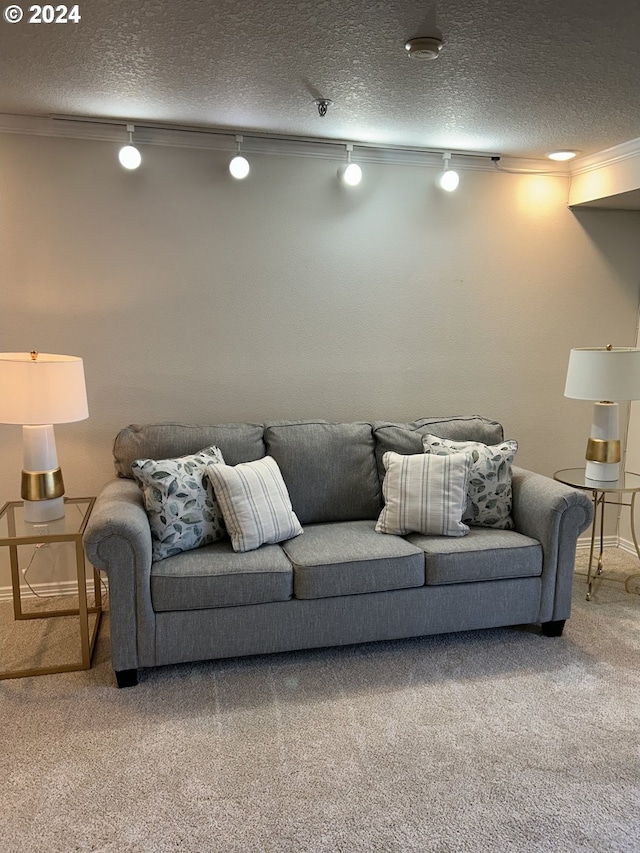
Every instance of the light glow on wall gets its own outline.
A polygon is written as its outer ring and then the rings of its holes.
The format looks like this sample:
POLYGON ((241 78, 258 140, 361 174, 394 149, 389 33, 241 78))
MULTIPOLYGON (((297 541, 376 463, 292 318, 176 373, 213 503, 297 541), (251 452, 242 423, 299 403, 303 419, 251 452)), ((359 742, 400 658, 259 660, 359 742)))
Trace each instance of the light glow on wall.
POLYGON ((518 206, 521 212, 531 215, 541 216, 546 215, 550 210, 567 205, 567 181, 558 177, 539 175, 529 175, 523 177, 518 183, 516 194, 518 206))

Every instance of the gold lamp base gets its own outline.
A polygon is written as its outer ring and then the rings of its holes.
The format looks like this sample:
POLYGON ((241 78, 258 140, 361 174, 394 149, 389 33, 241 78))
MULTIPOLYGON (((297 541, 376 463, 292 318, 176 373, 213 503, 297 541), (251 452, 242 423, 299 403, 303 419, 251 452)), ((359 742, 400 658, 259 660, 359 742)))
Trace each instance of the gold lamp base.
POLYGON ((589 461, 607 464, 617 463, 621 461, 621 443, 619 439, 613 439, 605 440, 601 439, 589 438, 585 458, 589 461))
POLYGON ((64 494, 64 486, 62 474, 60 467, 47 471, 39 471, 35 472, 22 470, 21 489, 21 496, 24 500, 35 501, 42 501, 62 497, 64 494))

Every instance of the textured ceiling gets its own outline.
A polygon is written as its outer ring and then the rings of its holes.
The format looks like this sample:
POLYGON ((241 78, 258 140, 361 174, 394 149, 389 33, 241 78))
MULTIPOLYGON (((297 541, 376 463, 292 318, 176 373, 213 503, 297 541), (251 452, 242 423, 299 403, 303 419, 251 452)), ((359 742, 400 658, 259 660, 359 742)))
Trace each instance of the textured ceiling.
POLYGON ((520 157, 541 157, 553 147, 571 147, 587 155, 640 136, 640 0, 444 0, 437 5, 407 0, 94 0, 80 0, 80 24, 27 24, 28 4, 22 3, 26 18, 16 25, 0 20, 0 112, 19 114, 70 114, 206 126, 387 144, 493 152, 520 157), (438 60, 421 62, 407 58, 404 40, 428 32, 434 16, 446 42, 438 60), (312 100, 319 96, 335 101, 324 118, 319 117, 312 100))

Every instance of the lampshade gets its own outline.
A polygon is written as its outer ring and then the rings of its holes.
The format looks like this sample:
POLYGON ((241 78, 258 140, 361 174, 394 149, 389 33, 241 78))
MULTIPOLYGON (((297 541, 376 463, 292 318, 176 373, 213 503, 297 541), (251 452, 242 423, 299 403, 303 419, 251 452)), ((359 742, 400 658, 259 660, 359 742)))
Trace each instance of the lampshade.
POLYGON ((34 352, 30 353, 0 353, 0 423, 31 425, 64 423, 77 421, 89 418, 82 358, 72 356, 34 352))
POLYGON ((627 401, 640 399, 640 349, 634 348, 610 347, 605 348, 577 348, 570 351, 564 395, 570 398, 597 401, 627 401))

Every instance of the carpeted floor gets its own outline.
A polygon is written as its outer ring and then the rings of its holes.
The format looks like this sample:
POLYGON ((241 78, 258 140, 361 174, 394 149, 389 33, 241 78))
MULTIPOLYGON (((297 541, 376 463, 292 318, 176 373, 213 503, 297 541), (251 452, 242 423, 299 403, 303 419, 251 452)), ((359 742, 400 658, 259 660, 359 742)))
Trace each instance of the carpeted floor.
MULTIPOLYGON (((593 601, 585 602, 585 577, 576 574, 573 614, 561 639, 545 639, 529 626, 142 671, 138 688, 117 691, 109 661, 108 620, 104 620, 91 671, 0 682, 2 850, 34 853, 78 851, 342 851, 433 851, 439 853, 579 851, 640 851, 640 596, 625 592, 623 574, 638 568, 637 558, 611 549, 604 555, 613 580, 598 580, 593 601)), ((76 635, 54 639, 52 623, 46 637, 21 638, 17 652, 10 605, 1 605, 4 667, 28 649, 43 658, 46 648, 64 649, 76 635)), ((580 554, 577 569, 584 572, 585 554, 580 554)))

